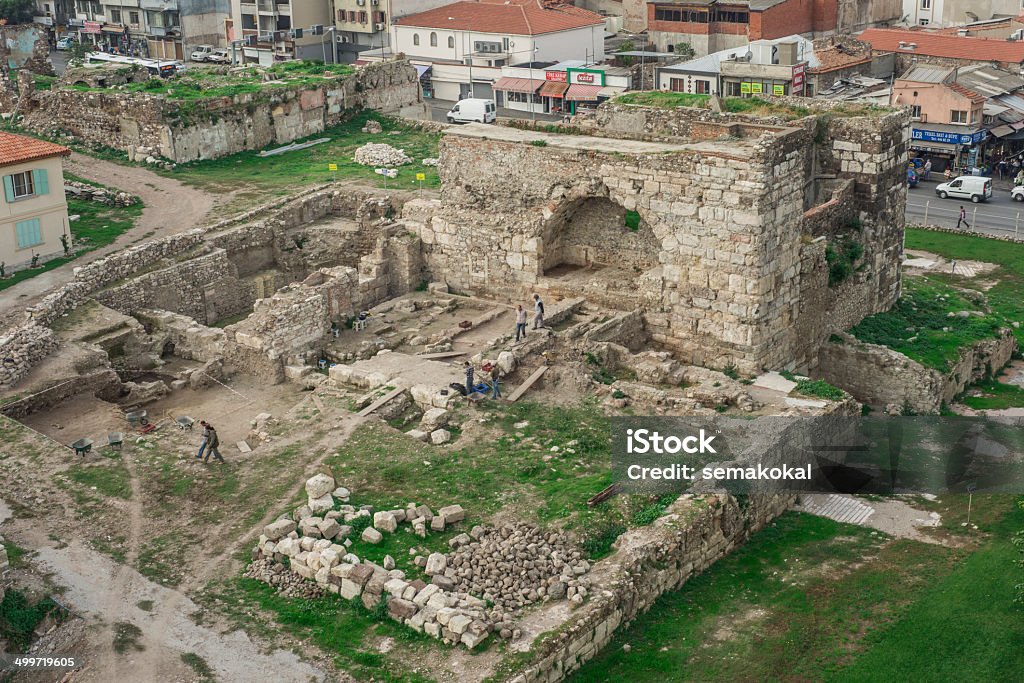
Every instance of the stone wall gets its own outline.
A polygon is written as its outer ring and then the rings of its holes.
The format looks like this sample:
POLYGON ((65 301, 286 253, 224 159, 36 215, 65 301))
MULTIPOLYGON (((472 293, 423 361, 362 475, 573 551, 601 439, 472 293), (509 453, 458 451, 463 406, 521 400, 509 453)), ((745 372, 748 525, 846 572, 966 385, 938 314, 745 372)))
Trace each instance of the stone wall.
POLYGON ((118 394, 122 386, 121 380, 112 368, 99 368, 81 374, 69 380, 63 380, 39 389, 29 397, 14 401, 0 408, 0 412, 9 417, 19 420, 38 411, 47 409, 62 403, 71 397, 87 392, 111 398, 118 394))
POLYGON ((45 134, 69 134, 85 144, 118 149, 135 159, 155 155, 177 162, 216 158, 243 151, 284 143, 318 133, 349 118, 356 111, 367 108, 383 112, 394 112, 423 103, 415 69, 403 60, 360 66, 354 74, 328 79, 323 86, 298 85, 194 102, 171 101, 162 95, 108 91, 93 92, 56 88, 46 91, 34 91, 19 104, 26 129, 45 134))
POLYGON ((906 155, 907 119, 905 112, 834 113, 828 104, 812 116, 786 122, 783 114, 757 119, 699 109, 658 109, 610 103, 572 130, 578 134, 522 133, 466 134, 454 129, 441 140, 442 201, 435 203, 409 202, 404 217, 420 231, 429 273, 458 291, 520 298, 535 290, 587 299, 619 310, 643 309, 650 338, 675 352, 684 363, 720 368, 732 364, 747 372, 814 363, 817 348, 832 331, 848 328, 865 315, 887 309, 898 298, 905 184, 901 174, 906 155), (830 289, 824 245, 807 248, 809 237, 824 233, 831 241, 852 231, 865 252, 848 286, 830 289), (617 218, 629 210, 639 213, 640 229, 634 233, 617 218), (626 140, 612 152, 605 141, 610 137, 626 140), (626 258, 613 258, 616 245, 625 246, 626 258))
POLYGON ((1008 363, 1018 346, 1012 330, 1003 330, 999 338, 978 342, 961 350, 959 360, 945 373, 926 367, 902 354, 887 347, 862 342, 847 334, 836 335, 843 341, 832 341, 821 348, 819 361, 813 375, 845 390, 862 402, 878 406, 894 405, 900 408, 908 407, 918 414, 937 414, 944 403, 948 404, 968 386, 987 376, 991 376, 1008 363))

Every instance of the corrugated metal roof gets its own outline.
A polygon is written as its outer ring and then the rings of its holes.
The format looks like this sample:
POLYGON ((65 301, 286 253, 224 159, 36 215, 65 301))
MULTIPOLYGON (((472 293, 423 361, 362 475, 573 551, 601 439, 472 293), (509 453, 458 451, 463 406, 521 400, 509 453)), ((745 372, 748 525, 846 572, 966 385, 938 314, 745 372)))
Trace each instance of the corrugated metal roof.
POLYGON ((951 76, 954 70, 953 68, 939 67, 928 65, 919 65, 913 67, 908 71, 898 78, 901 80, 922 83, 943 83, 951 76))
POLYGON ((973 65, 960 69, 956 76, 957 82, 980 94, 990 97, 1017 91, 1024 87, 1024 78, 1005 70, 992 67, 988 65, 973 65))

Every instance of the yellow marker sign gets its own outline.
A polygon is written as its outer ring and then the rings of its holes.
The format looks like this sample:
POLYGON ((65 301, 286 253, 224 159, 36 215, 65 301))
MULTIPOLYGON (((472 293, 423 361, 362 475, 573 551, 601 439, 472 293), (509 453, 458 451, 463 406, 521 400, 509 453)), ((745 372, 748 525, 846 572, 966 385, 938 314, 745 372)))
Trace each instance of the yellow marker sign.
POLYGON ((785 87, 782 85, 773 85, 773 95, 780 96, 785 95, 785 87))
POLYGON ((417 173, 416 176, 416 180, 419 181, 424 181, 425 179, 425 173, 417 173))
POLYGON ((329 165, 329 170, 332 171, 336 171, 339 169, 338 168, 337 164, 333 163, 332 163, 330 164, 329 165))

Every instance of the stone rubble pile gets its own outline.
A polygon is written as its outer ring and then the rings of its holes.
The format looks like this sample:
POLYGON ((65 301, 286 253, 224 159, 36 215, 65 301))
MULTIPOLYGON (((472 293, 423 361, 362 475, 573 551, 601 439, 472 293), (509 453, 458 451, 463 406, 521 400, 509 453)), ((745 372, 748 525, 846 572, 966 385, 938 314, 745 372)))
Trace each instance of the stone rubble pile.
POLYGON ((99 203, 109 206, 118 207, 126 207, 135 205, 139 202, 139 198, 125 192, 112 190, 71 180, 64 180, 65 193, 76 198, 99 203))
POLYGON ((354 158, 357 164, 378 167, 394 167, 413 163, 412 159, 402 150, 384 143, 368 143, 355 150, 354 158))
POLYGON ((351 601, 357 598, 370 610, 383 603, 390 617, 432 637, 472 649, 492 634, 505 639, 520 637, 510 612, 535 602, 568 597, 578 604, 587 595, 587 582, 581 577, 590 566, 561 534, 544 532, 525 525, 507 525, 495 530, 477 527, 450 540, 451 557, 441 553, 416 556, 413 562, 431 580, 407 579, 404 570, 396 569, 394 558, 386 556, 381 566, 350 553, 355 519, 372 516, 372 526, 366 526, 360 536, 364 542, 378 543, 385 533, 396 533, 401 522, 409 522, 420 537, 464 520, 465 512, 458 504, 441 508, 434 514, 426 505, 409 504, 405 509, 374 511, 368 506, 334 505, 334 499, 348 501, 351 493, 326 474, 319 474, 306 481, 307 504, 265 526, 252 555, 253 560, 245 575, 265 582, 292 596, 308 597, 307 589, 338 594, 351 601))
POLYGON ((368 120, 361 130, 363 133, 372 134, 380 134, 383 130, 382 125, 376 120, 370 119, 372 120, 368 120))
POLYGON ((582 603, 589 590, 589 581, 584 577, 590 568, 581 551, 561 533, 546 531, 524 524, 509 524, 494 528, 474 527, 469 534, 461 534, 448 542, 453 549, 442 571, 453 583, 455 589, 479 596, 508 611, 513 611, 546 600, 567 598, 577 604, 582 603))

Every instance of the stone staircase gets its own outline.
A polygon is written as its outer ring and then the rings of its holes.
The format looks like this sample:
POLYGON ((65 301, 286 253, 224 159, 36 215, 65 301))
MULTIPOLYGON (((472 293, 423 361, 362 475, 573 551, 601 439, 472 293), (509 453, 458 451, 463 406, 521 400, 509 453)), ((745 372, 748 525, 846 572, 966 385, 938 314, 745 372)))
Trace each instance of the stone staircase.
POLYGON ((839 522, 863 525, 866 521, 875 511, 870 505, 849 495, 837 494, 801 494, 796 509, 811 514, 828 518, 839 522))

